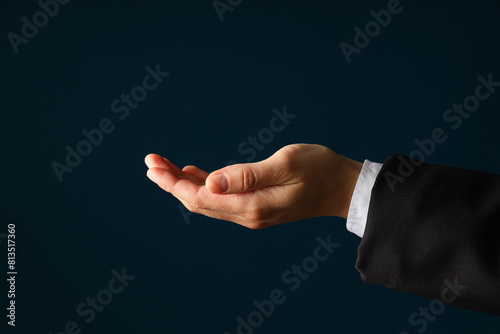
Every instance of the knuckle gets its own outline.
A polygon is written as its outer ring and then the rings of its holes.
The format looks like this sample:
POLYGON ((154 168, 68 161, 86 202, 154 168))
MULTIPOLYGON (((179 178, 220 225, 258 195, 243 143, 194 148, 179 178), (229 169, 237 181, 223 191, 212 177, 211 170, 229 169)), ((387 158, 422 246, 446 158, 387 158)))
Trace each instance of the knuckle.
POLYGON ((186 205, 186 207, 189 211, 193 213, 197 213, 197 209, 194 207, 190 205, 186 205))
POLYGON ((280 158, 284 160, 293 160, 296 156, 298 152, 298 147, 295 145, 287 145, 280 150, 280 158))
POLYGON ((184 202, 182 203, 187 210, 191 212, 193 212, 193 207, 188 203, 184 202))
POLYGON ((252 189, 255 187, 257 178, 254 171, 250 168, 242 168, 241 172, 241 176, 242 188, 245 189, 252 189))
POLYGON ((246 227, 253 230, 257 230, 262 228, 262 225, 256 222, 251 222, 249 223, 248 223, 244 226, 246 227))
POLYGON ((190 203, 189 202, 190 209, 188 209, 192 212, 197 213, 203 208, 200 202, 198 201, 194 201, 190 203))
POLYGON ((258 212, 250 212, 245 215, 247 219, 249 219, 251 221, 258 221, 262 219, 261 214, 258 212))
POLYGON ((300 153, 300 147, 296 145, 289 145, 282 148, 279 152, 279 159, 282 165, 289 169, 292 169, 296 167, 300 153))
POLYGON ((246 218, 254 222, 260 222, 265 220, 269 218, 269 210, 261 206, 257 205, 254 205, 250 207, 250 208, 246 213, 246 218))

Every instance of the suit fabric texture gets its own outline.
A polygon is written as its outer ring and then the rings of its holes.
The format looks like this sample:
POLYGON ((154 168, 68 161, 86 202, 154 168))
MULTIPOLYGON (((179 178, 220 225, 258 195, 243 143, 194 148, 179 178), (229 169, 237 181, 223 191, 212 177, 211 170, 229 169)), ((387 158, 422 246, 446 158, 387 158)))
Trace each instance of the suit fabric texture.
POLYGON ((359 247, 356 266, 364 282, 381 285, 396 290, 421 295, 447 304, 500 316, 500 176, 485 172, 423 163, 402 155, 393 155, 386 160, 375 181, 369 207, 365 232, 359 247))

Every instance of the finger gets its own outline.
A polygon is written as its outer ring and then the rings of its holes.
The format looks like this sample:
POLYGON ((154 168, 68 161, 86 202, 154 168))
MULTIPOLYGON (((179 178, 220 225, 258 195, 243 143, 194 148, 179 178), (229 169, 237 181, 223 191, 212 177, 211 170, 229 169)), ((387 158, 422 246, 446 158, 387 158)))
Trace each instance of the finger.
POLYGON ((196 209, 192 207, 189 203, 181 199, 179 200, 189 211, 203 215, 212 218, 232 222, 243 226, 248 228, 255 229, 264 227, 265 225, 261 223, 250 220, 242 216, 235 214, 231 214, 226 212, 222 212, 210 210, 202 209, 196 209))
POLYGON ((284 179, 285 173, 279 161, 267 159, 259 162, 239 164, 228 166, 213 172, 208 176, 205 182, 207 187, 212 193, 219 194, 232 194, 246 192, 274 185, 280 184, 284 179))
POLYGON ((193 175, 204 182, 205 182, 207 177, 208 177, 209 173, 195 166, 189 165, 187 166, 186 166, 181 170, 185 173, 193 175))
POLYGON ((156 154, 149 154, 145 159, 146 165, 150 168, 160 168, 165 169, 171 172, 176 175, 180 178, 183 178, 191 180, 196 183, 200 185, 204 185, 204 180, 201 179, 194 175, 185 173, 179 168, 167 159, 160 156, 156 154))
POLYGON ((234 222, 238 221, 243 217, 225 212, 222 212, 205 209, 196 208, 194 207, 188 202, 182 199, 178 198, 177 198, 189 211, 207 216, 213 218, 234 222))
POLYGON ((205 186, 199 184, 189 179, 181 177, 163 168, 154 167, 149 169, 147 174, 149 178, 164 190, 170 193, 179 199, 185 201, 191 208, 208 210, 233 214, 241 214, 245 212, 245 209, 249 208, 249 203, 255 195, 250 193, 233 195, 222 195, 214 194, 208 191, 205 186))
MULTIPOLYGON (((174 194, 174 196, 178 197, 190 202, 195 198, 198 191, 201 186, 196 182, 192 180, 181 175, 175 174, 168 170, 161 168, 155 167, 151 167, 147 172, 147 176, 154 182, 164 190, 170 193, 174 194)), ((188 177, 194 177, 192 176, 186 174, 188 177)))
POLYGON ((241 220, 252 221, 255 214, 254 209, 262 199, 259 195, 254 192, 250 192, 224 195, 214 194, 207 190, 206 186, 200 185, 193 181, 176 175, 171 172, 161 168, 153 167, 148 170, 148 177, 159 186, 166 191, 170 193, 183 202, 187 208, 194 212, 207 213, 208 216, 231 221, 235 221, 237 217, 232 216, 239 216, 238 224, 241 220))
POLYGON ((148 154, 145 158, 145 162, 149 169, 150 168, 162 168, 170 171, 175 174, 179 175, 179 176, 183 174, 181 169, 167 159, 157 154, 148 154))

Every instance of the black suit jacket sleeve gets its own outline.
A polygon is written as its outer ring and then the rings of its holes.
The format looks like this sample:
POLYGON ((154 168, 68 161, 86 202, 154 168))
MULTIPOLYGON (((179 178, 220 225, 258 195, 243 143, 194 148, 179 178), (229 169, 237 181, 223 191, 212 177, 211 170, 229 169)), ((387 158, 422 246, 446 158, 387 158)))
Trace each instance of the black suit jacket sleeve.
POLYGON ((457 306, 500 316, 500 176, 484 172, 421 163, 413 170, 408 157, 394 154, 386 161, 377 177, 373 188, 364 235, 359 247, 356 266, 364 282, 382 285, 400 291, 417 294, 457 306))

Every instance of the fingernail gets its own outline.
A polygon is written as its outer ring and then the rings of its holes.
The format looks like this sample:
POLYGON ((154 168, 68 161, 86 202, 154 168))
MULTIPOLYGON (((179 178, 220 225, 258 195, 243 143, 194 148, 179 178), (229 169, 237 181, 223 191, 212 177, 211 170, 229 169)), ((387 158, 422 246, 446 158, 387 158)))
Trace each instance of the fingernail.
POLYGON ((156 182, 157 177, 154 172, 153 172, 150 170, 147 171, 147 176, 151 181, 156 182))
POLYGON ((215 186, 214 188, 212 185, 212 189, 214 189, 216 193, 223 193, 227 191, 228 189, 228 180, 225 174, 217 174, 211 177, 212 181, 212 182, 215 186))

